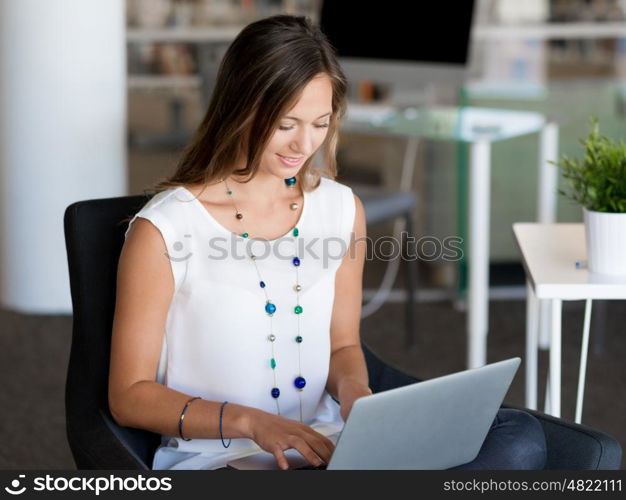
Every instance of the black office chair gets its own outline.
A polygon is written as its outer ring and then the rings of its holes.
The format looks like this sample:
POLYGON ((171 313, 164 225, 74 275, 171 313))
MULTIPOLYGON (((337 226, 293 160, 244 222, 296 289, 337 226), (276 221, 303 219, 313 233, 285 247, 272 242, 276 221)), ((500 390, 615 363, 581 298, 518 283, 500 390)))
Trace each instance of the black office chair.
MULTIPOLYGON (((66 427, 69 444, 78 469, 122 469, 149 470, 155 451, 160 442, 160 436, 151 432, 118 426, 109 413, 107 391, 111 332, 114 312, 117 266, 128 223, 123 220, 136 213, 150 197, 130 196, 76 202, 67 207, 64 217, 64 225, 73 307, 73 336, 66 385, 66 427)), ((548 469, 617 469, 620 465, 622 452, 618 442, 603 432, 525 409, 539 418, 545 432, 548 445, 548 469)), ((378 392, 418 381, 383 362, 364 344, 371 390, 378 392)))

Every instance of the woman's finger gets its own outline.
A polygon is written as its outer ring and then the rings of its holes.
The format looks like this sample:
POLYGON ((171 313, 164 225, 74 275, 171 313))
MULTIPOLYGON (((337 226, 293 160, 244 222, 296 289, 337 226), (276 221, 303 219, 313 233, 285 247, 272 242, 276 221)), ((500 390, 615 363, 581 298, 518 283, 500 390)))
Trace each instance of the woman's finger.
POLYGON ((316 454, 326 463, 328 463, 334 451, 334 445, 331 440, 328 439, 324 436, 320 435, 319 437, 315 437, 313 441, 311 442, 311 446, 316 454))
POLYGON ((321 465, 321 459, 313 450, 311 446, 305 439, 295 436, 291 439, 292 447, 295 448, 311 465, 316 466, 321 465))
POLYGON ((309 434, 312 438, 311 442, 315 452, 327 463, 328 463, 335 449, 335 445, 332 440, 309 427, 309 434))
POLYGON ((285 470, 287 470, 289 466, 285 456, 282 449, 278 448, 273 452, 273 454, 280 469, 285 470))

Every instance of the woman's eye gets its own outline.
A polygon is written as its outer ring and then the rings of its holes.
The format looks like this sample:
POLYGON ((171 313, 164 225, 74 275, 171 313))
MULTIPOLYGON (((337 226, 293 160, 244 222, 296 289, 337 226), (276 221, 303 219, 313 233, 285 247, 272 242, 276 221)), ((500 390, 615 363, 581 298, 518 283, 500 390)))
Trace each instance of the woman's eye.
MULTIPOLYGON (((282 126, 282 125, 278 127, 280 129, 278 130, 286 131, 291 130, 295 127, 293 126, 282 126)), ((329 124, 327 123, 325 124, 315 125, 316 128, 328 128, 329 126, 329 124)))

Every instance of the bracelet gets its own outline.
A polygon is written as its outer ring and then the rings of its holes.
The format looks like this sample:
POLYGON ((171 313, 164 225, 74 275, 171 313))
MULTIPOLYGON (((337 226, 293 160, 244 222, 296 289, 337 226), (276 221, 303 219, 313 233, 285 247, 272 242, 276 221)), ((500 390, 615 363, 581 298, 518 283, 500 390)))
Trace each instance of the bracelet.
POLYGON ((179 421, 179 434, 181 438, 185 441, 189 441, 192 439, 190 438, 185 438, 182 431, 185 414, 189 406, 193 401, 197 399, 202 399, 199 397, 191 397, 186 403, 181 413, 181 415, 179 421))
POLYGON ((225 406, 228 402, 229 401, 224 401, 221 406, 220 411, 219 428, 221 440, 224 447, 224 448, 228 448, 231 444, 232 438, 229 439, 228 445, 225 444, 223 436, 222 427, 223 411, 225 406))

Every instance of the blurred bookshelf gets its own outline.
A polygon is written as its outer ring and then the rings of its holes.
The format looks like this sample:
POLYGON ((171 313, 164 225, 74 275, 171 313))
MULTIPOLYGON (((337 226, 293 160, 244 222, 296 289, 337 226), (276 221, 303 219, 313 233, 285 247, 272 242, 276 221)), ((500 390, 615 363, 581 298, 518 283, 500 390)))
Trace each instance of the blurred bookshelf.
POLYGON ((208 63, 218 63, 224 49, 249 22, 281 12, 308 16, 316 21, 320 0, 126 0, 126 17, 127 23, 126 38, 128 54, 128 71, 130 87, 135 91, 145 87, 148 91, 164 87, 174 88, 179 84, 187 87, 195 80, 180 78, 191 76, 203 77, 201 67, 208 63), (201 60, 208 57, 210 61, 201 60), (168 79, 163 76, 176 77, 168 79))
POLYGON ((220 62, 226 49, 244 26, 258 19, 281 13, 309 16, 316 23, 322 0, 126 0, 127 87, 129 98, 129 128, 128 141, 131 148, 147 150, 176 150, 181 148, 191 135, 191 131, 199 121, 210 96, 220 62), (151 107, 166 107, 167 125, 156 131, 153 124, 133 115, 133 102, 146 104, 151 107))

